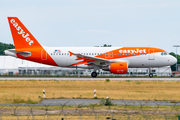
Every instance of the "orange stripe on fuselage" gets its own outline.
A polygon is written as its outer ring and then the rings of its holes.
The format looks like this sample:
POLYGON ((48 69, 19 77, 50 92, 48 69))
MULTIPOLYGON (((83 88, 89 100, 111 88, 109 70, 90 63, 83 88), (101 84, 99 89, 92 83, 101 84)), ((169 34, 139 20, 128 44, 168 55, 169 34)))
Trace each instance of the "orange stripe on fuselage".
POLYGON ((121 48, 107 52, 101 55, 94 56, 96 57, 110 60, 112 59, 125 58, 134 56, 138 56, 143 54, 147 54, 161 52, 165 52, 167 51, 158 48, 146 47, 123 47, 121 48), (151 51, 152 50, 154 51, 151 51), (106 55, 107 54, 109 55, 106 55), (120 55, 117 55, 118 54, 120 55))

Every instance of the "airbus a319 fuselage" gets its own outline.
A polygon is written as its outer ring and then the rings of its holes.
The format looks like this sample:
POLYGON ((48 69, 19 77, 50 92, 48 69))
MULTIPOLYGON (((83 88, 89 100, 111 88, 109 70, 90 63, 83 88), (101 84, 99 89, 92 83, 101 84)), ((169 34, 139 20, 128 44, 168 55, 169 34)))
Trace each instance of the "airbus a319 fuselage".
MULTIPOLYGON (((90 69, 94 69, 91 75, 92 77, 96 77, 97 75, 96 71, 100 69, 108 71, 112 73, 119 74, 126 74, 129 67, 130 68, 145 68, 160 67, 172 65, 177 62, 176 58, 168 54, 165 50, 157 48, 149 47, 46 47, 41 45, 21 22, 17 17, 8 17, 8 19, 13 39, 15 45, 15 49, 5 50, 5 54, 15 57, 44 64, 62 67, 81 68, 90 69)), ((150 71, 149 77, 153 77, 153 75, 150 71)))

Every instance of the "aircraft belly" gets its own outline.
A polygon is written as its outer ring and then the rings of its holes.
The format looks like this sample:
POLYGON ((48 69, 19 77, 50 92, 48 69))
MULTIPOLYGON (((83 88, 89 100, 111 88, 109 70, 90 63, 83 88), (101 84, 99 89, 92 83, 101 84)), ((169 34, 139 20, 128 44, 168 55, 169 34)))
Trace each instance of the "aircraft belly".
POLYGON ((130 62, 129 68, 135 68, 140 66, 140 61, 139 56, 135 56, 137 57, 131 57, 127 58, 128 62, 129 60, 130 62))

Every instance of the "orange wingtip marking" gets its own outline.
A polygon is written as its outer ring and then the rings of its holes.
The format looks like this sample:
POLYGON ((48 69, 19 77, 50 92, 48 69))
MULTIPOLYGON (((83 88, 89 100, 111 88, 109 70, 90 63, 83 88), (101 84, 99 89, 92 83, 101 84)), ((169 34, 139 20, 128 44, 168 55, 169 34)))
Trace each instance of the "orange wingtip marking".
POLYGON ((74 53, 73 53, 69 51, 68 51, 70 54, 71 57, 74 53))

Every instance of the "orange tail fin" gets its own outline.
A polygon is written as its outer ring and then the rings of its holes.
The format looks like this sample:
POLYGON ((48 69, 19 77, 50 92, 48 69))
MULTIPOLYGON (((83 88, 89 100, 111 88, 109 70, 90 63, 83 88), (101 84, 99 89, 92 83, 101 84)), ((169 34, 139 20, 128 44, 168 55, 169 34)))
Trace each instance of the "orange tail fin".
POLYGON ((28 48, 41 47, 41 45, 39 43, 34 37, 22 23, 17 17, 8 17, 8 19, 12 35, 15 46, 15 50, 16 49, 28 48))
POLYGON ((13 55, 16 54, 18 58, 36 62, 50 65, 57 66, 58 66, 57 64, 51 57, 47 52, 39 43, 34 37, 28 30, 21 22, 17 17, 8 17, 8 19, 12 35, 15 47, 15 50, 10 50, 8 51, 13 53, 13 55))

